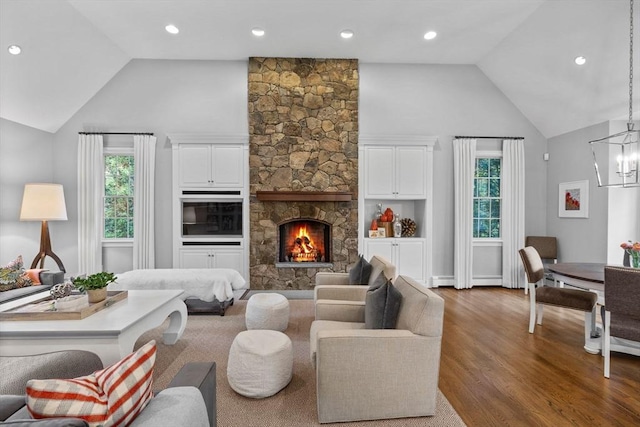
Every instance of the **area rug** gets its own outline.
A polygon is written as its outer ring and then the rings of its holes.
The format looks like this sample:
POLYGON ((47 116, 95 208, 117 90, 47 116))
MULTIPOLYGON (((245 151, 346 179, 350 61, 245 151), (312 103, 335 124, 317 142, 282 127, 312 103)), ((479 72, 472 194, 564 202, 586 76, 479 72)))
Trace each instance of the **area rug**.
MULTIPOLYGON (((190 315, 183 336, 174 346, 167 346, 162 343, 162 334, 167 324, 143 334, 136 344, 136 349, 153 338, 159 343, 154 378, 154 389, 163 389, 186 362, 215 361, 217 366, 217 411, 218 427, 271 427, 294 426, 320 426, 317 420, 315 376, 309 357, 309 330, 313 317, 313 302, 309 300, 290 300, 291 313, 288 329, 284 332, 292 339, 294 355, 293 378, 289 385, 272 397, 261 399, 250 399, 235 393, 229 386, 226 373, 228 353, 234 337, 245 329, 244 316, 247 301, 242 300, 227 309, 225 316, 201 315, 190 315)), ((438 391, 436 415, 432 417, 409 418, 333 424, 346 427, 357 426, 419 427, 466 426, 442 393, 438 391)))

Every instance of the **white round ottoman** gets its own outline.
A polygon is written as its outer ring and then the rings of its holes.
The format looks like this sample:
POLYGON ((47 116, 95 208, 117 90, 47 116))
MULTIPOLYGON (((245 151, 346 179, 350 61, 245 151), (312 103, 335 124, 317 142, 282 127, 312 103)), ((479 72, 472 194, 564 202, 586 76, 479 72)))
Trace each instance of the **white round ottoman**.
POLYGON ((286 386, 292 379, 293 355, 291 339, 282 332, 270 330, 250 330, 241 332, 235 338, 230 349, 227 368, 228 381, 232 389, 243 396, 254 398, 264 398, 275 394, 286 386))
POLYGON ((257 329, 268 329, 278 331, 283 331, 287 329, 290 309, 288 299, 284 296, 277 293, 257 293, 250 297, 247 303, 245 318, 246 326, 248 330, 257 329))

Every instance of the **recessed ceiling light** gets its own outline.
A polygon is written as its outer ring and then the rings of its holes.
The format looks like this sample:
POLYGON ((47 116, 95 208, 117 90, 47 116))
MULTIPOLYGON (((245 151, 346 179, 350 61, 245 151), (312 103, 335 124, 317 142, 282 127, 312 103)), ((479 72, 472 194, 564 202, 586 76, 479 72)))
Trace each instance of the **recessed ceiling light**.
POLYGON ((165 26, 165 30, 171 34, 177 34, 179 33, 179 29, 174 25, 173 24, 169 24, 165 26))
POLYGON ((434 31, 429 31, 424 34, 424 39, 426 40, 430 40, 434 39, 437 35, 438 34, 434 31))
POLYGON ((18 55, 21 53, 21 49, 20 46, 16 45, 10 45, 8 48, 9 53, 10 53, 13 55, 18 55))
POLYGON ((352 30, 344 29, 346 30, 341 31, 340 36, 345 39, 349 39, 353 37, 354 33, 352 30))
POLYGON ((574 62, 578 65, 584 65, 586 62, 586 58, 583 56, 577 56, 574 60, 574 62))
POLYGON ((257 28, 257 27, 252 29, 252 34, 257 37, 261 37, 265 35, 265 30, 261 28, 257 28))

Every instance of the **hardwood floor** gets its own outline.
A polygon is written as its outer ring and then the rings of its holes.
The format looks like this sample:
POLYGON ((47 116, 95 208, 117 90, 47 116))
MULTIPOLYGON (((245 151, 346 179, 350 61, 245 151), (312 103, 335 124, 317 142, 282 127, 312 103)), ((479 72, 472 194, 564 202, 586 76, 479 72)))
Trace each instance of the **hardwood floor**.
POLYGON ((528 334, 528 298, 523 291, 500 288, 475 288, 471 290, 456 290, 452 288, 433 289, 446 300, 439 387, 468 426, 640 426, 640 357, 612 352, 610 380, 603 377, 603 357, 584 352, 584 316, 582 312, 552 307, 545 307, 543 326, 537 326, 534 334, 528 334))

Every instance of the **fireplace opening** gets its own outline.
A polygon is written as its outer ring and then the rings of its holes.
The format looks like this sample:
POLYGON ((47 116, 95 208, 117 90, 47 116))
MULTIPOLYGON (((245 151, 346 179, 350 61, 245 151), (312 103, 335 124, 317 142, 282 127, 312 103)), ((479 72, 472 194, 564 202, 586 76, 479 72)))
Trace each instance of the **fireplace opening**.
POLYGON ((322 221, 311 219, 297 219, 280 224, 279 229, 279 248, 278 261, 288 263, 298 263, 302 264, 313 263, 326 263, 331 262, 331 246, 330 248, 331 225, 322 221))

